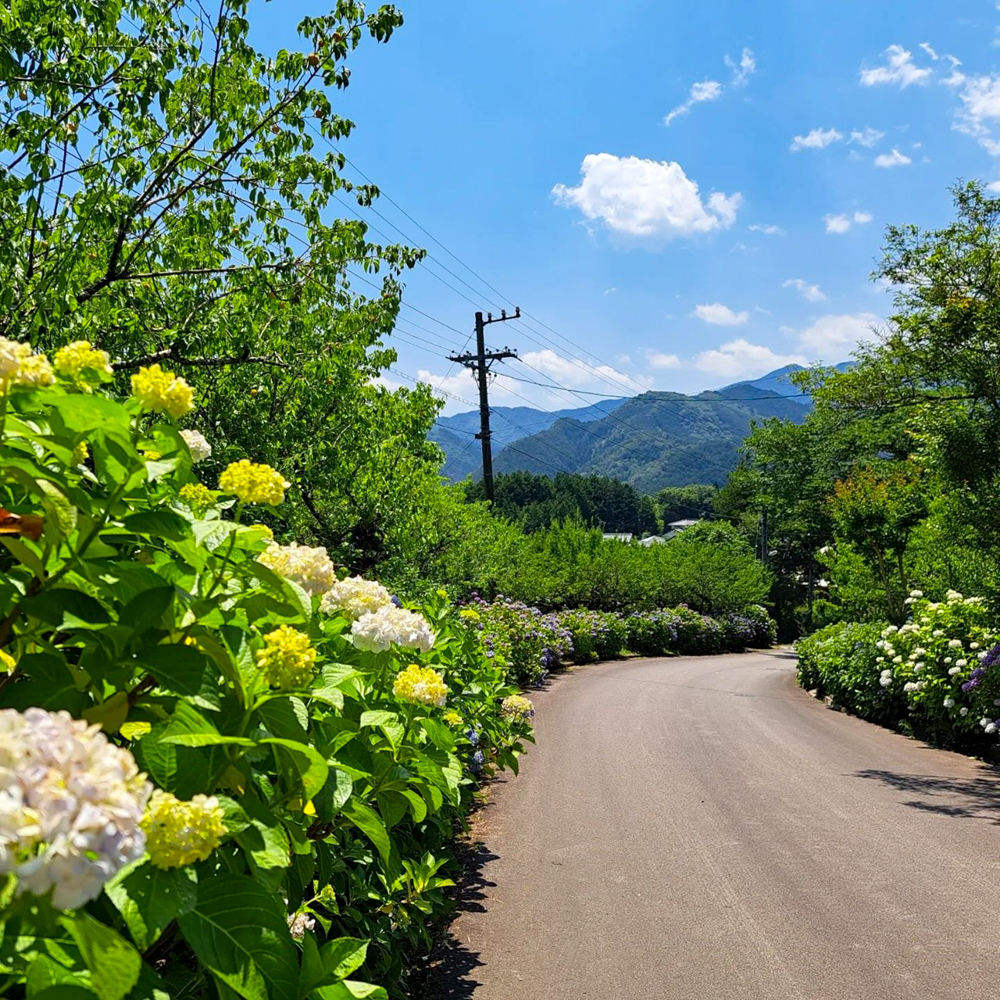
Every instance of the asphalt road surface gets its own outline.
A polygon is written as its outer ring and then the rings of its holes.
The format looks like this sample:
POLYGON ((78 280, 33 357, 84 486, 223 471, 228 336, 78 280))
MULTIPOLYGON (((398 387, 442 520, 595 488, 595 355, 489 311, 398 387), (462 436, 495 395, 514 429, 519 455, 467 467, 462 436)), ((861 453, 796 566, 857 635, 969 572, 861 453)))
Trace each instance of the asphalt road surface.
POLYGON ((974 1000, 1000 996, 1000 789, 997 773, 973 760, 938 750, 828 709, 795 687, 793 655, 778 651, 749 655, 631 661, 584 668, 559 678, 535 699, 538 746, 524 759, 521 776, 499 783, 474 832, 484 846, 471 854, 472 878, 462 895, 462 911, 422 993, 422 1000, 582 1000, 974 1000))

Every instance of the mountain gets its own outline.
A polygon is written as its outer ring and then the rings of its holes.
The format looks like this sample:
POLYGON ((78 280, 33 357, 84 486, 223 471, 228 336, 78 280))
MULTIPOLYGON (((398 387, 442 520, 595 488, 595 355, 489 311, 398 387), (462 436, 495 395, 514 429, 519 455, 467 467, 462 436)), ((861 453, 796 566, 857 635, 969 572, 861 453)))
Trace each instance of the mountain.
MULTIPOLYGON (((666 392, 650 392, 626 400, 607 400, 582 408, 549 412, 527 407, 491 407, 494 463, 495 472, 529 471, 552 476, 558 471, 609 476, 629 483, 642 492, 653 492, 665 486, 680 486, 696 483, 722 483, 737 462, 738 450, 753 421, 775 416, 801 423, 813 403, 808 393, 799 393, 788 377, 803 367, 792 363, 756 379, 733 384, 693 396, 666 392)), ((453 481, 481 475, 481 450, 475 435, 479 429, 478 410, 438 418, 429 435, 447 454, 442 474, 453 481)), ((837 371, 845 371, 852 363, 837 364, 837 371)))
MULTIPOLYGON (((555 422, 566 417, 584 424, 604 418, 618 408, 626 400, 604 400, 587 407, 554 411, 546 411, 528 407, 491 406, 491 428, 494 456, 505 446, 548 429, 555 422)), ((480 430, 480 416, 478 410, 437 418, 428 436, 444 450, 447 458, 441 473, 452 481, 460 481, 469 475, 478 476, 481 468, 481 453, 479 441, 474 437, 480 430)))

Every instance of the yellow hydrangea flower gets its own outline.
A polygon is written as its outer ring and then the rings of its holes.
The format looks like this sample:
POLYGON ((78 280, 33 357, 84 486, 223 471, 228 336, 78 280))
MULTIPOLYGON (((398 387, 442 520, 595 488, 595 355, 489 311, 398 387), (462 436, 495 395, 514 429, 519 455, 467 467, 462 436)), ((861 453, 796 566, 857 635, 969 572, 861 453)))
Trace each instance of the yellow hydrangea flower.
POLYGON ((411 664, 404 670, 399 672, 394 681, 393 690, 395 697, 401 700, 443 708, 446 702, 448 690, 441 675, 429 667, 422 668, 417 664, 411 664))
POLYGON ((113 374, 109 353, 93 347, 90 342, 81 340, 73 342, 59 349, 54 356, 54 369, 60 376, 73 383, 76 388, 89 393, 93 391, 91 383, 103 380, 102 375, 110 378, 113 374))
POLYGON ((183 867, 199 860, 205 860, 220 843, 225 833, 223 822, 224 812, 217 798, 200 794, 185 802, 168 792, 158 789, 153 791, 141 826, 146 835, 146 848, 154 865, 164 869, 183 867))
POLYGON ((183 379, 163 370, 159 364, 141 368, 132 378, 133 395, 138 399, 143 408, 155 412, 164 412, 176 419, 190 412, 194 405, 193 391, 188 383, 183 379))
POLYGON ((458 725, 462 723, 462 718, 460 714, 454 711, 450 711, 444 714, 443 718, 446 724, 451 725, 458 725))
POLYGON ((45 354, 34 354, 30 344, 13 341, 0 337, 0 395, 4 394, 10 385, 43 387, 52 385, 56 379, 51 366, 45 354))
POLYGON ((531 700, 521 695, 513 695, 503 699, 501 706, 501 712, 504 717, 513 721, 528 721, 534 714, 534 708, 531 700))
POLYGON ((276 470, 265 464, 252 463, 245 458, 229 465, 221 474, 219 487, 223 492, 236 495, 238 499, 245 503, 261 503, 277 505, 284 501, 285 490, 291 485, 276 470))
POLYGON ((461 618, 472 620, 479 620, 480 616, 477 611, 471 608, 463 608, 459 613, 461 618))
POLYGON ((316 650, 312 648, 307 635, 287 625, 283 625, 264 636, 264 648, 256 652, 257 664, 270 686, 284 691, 306 688, 315 673, 316 650))
POLYGON ((0 665, 8 674, 13 672, 16 668, 17 665, 15 659, 6 652, 0 649, 0 665))
POLYGON ((253 529, 263 531, 267 540, 273 541, 274 537, 274 534, 272 529, 266 525, 258 523, 248 526, 253 529))
POLYGON ((74 448, 71 458, 72 465, 80 465, 84 463, 89 456, 89 450, 86 442, 81 441, 74 448))
POLYGON ((189 483, 181 487, 178 494, 179 498, 189 507, 193 510, 204 510, 216 504, 216 494, 201 483, 189 483))

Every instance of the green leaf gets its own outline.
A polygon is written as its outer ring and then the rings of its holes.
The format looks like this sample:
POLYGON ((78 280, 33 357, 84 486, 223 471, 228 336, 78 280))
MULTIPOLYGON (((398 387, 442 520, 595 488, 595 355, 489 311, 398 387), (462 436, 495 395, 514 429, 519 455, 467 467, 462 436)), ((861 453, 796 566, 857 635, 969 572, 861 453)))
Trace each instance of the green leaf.
POLYGON ((154 510, 140 511, 129 515, 123 519, 123 526, 130 532, 157 538, 162 538, 174 541, 182 541, 191 535, 192 529, 191 523, 177 512, 166 508, 158 508, 154 510))
POLYGON ((249 823, 235 837, 236 841, 251 857, 256 866, 263 869, 288 868, 290 861, 290 848, 288 836, 284 828, 264 804, 255 799, 248 797, 243 800, 244 811, 249 823))
POLYGON ((319 1000, 356 1000, 360 998, 370 1000, 388 1000, 388 995, 384 988, 370 984, 355 981, 345 980, 334 985, 321 987, 314 990, 310 996, 319 1000))
POLYGON ((78 947, 90 973, 91 987, 101 1000, 123 1000, 137 983, 143 962, 138 952, 110 928, 83 911, 79 911, 72 916, 61 917, 59 923, 68 930, 78 947))
POLYGON ((201 963, 223 982, 247 1000, 297 1000, 298 966, 296 949, 289 932, 285 912, 279 898, 249 879, 239 876, 222 874, 209 877, 199 884, 197 902, 194 909, 178 918, 182 932, 201 963))
POLYGON ((59 588, 43 592, 26 600, 22 606, 25 612, 63 631, 76 628, 87 629, 97 628, 111 623, 112 619, 108 612, 96 599, 76 589, 59 588))
MULTIPOLYGON (((186 747, 202 747, 228 745, 233 745, 245 747, 253 747, 257 745, 254 740, 243 737, 226 736, 218 733, 205 732, 201 733, 181 733, 162 736, 160 741, 164 743, 186 747)), ((261 742, 271 742, 265 740, 261 742)))
POLYGON ((290 771, 302 788, 304 798, 309 800, 322 789, 327 779, 329 769, 327 763, 321 755, 309 745, 291 740, 276 738, 265 738, 258 741, 262 744, 269 744, 276 747, 279 761, 291 763, 290 771))
POLYGON ((385 827, 377 813, 369 805, 354 798, 350 798, 342 807, 342 814, 368 837, 379 852, 385 863, 389 866, 392 850, 391 841, 385 827))
POLYGON ((327 974, 337 980, 344 979, 359 968, 365 961, 368 944, 368 940, 350 937, 341 937, 327 942, 321 949, 321 958, 327 974))
POLYGON ((177 591, 171 586, 163 586, 145 590, 130 599, 120 613, 120 621, 126 624, 138 635, 159 624, 164 614, 171 605, 177 591))
POLYGON ((38 555, 30 548, 18 539, 8 536, 0 536, 0 544, 7 548, 17 561, 30 570, 39 579, 44 579, 46 575, 44 565, 38 555))
POLYGON ((146 861, 123 870, 105 885, 105 891, 121 914, 137 947, 143 951, 154 943, 173 920, 194 908, 197 898, 197 882, 193 868, 161 869, 146 861))
POLYGON ((318 819, 322 821, 330 821, 349 799, 353 789, 353 781, 344 771, 336 767, 330 767, 327 779, 323 787, 312 799, 318 819))
POLYGON ((70 668, 62 658, 48 653, 26 653, 19 659, 19 672, 21 679, 8 687, 3 696, 3 706, 23 710, 32 706, 44 708, 51 711, 64 710, 77 717, 82 711, 86 700, 70 668))
POLYGON ((95 994, 86 980, 76 975, 46 955, 40 955, 31 960, 25 984, 27 1000, 92 1000, 95 994))
POLYGON ((399 746, 402 741, 405 732, 404 727, 397 713, 383 710, 363 711, 360 720, 361 727, 376 727, 382 730, 394 748, 399 746))
MULTIPOLYGON (((170 644, 144 648, 136 657, 137 664, 147 670, 167 692, 185 697, 198 708, 219 709, 219 695, 216 674, 211 661, 198 648, 183 644, 170 644)), ((162 591, 149 591, 139 597, 158 594, 162 595, 162 591)), ((190 742, 182 745, 196 746, 204 744, 190 742)))

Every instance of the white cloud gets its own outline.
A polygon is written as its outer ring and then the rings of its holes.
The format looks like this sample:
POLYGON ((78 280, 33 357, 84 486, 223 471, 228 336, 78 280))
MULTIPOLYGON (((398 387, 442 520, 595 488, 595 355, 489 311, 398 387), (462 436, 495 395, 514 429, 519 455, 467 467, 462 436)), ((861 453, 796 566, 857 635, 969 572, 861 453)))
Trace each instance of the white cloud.
POLYGON ((722 345, 717 349, 704 351, 694 356, 693 363, 698 370, 729 379, 751 379, 788 364, 808 365, 808 359, 802 354, 780 354, 766 346, 751 343, 744 339, 739 339, 722 345))
POLYGON ((756 61, 750 48, 743 48, 740 61, 738 65, 727 55, 725 58, 725 63, 733 72, 733 76, 731 82, 731 86, 738 87, 744 86, 749 78, 756 71, 756 61))
POLYGON ((991 183, 987 184, 986 189, 991 192, 996 193, 1000 192, 1000 180, 990 182, 991 183))
POLYGON ((880 322, 880 318, 872 313, 863 313, 822 316, 798 334, 798 344, 800 349, 808 354, 811 359, 835 363, 844 360, 861 342, 871 340, 875 335, 874 327, 880 322))
POLYGON ((719 303, 697 305, 692 315, 710 325, 731 326, 743 325, 749 320, 749 313, 745 311, 736 312, 723 304, 719 303))
POLYGON ((732 226, 742 196, 738 193, 727 195, 715 191, 703 202, 697 184, 688 178, 678 163, 617 156, 607 153, 587 154, 581 165, 581 183, 574 188, 558 183, 551 191, 557 204, 578 208, 588 220, 600 220, 614 232, 634 237, 653 237, 662 239, 699 234, 732 226))
POLYGON ((609 295, 614 294, 618 291, 618 287, 610 287, 604 290, 604 295, 609 295))
POLYGON ((714 101, 721 97, 723 92, 722 84, 713 80, 706 80, 692 85, 688 98, 684 103, 675 108, 666 115, 663 122, 667 126, 676 118, 688 114, 693 106, 699 103, 714 101))
POLYGON ((791 151, 795 152, 805 149, 822 149, 833 143, 844 139, 843 134, 833 127, 827 130, 817 128, 812 130, 805 136, 795 135, 790 146, 791 151))
POLYGON ((1000 155, 1000 142, 993 135, 987 123, 994 124, 1000 117, 1000 76, 978 76, 967 78, 963 77, 961 81, 962 90, 959 95, 963 107, 959 114, 956 129, 977 139, 984 148, 993 155, 1000 155))
POLYGON ((814 302, 826 301, 826 296, 817 284, 810 284, 800 278, 786 280, 781 287, 786 288, 792 287, 796 289, 807 301, 814 302))
POLYGON ((902 89, 916 83, 923 84, 928 83, 933 71, 928 67, 919 67, 912 62, 912 53, 896 43, 884 50, 887 58, 886 65, 861 71, 860 82, 862 86, 871 86, 885 84, 898 84, 902 89))
MULTIPOLYGON (((684 102, 669 112, 664 118, 663 123, 668 126, 677 118, 688 114, 695 105, 718 100, 726 90, 725 86, 718 81, 709 79, 695 83, 691 86, 688 97, 684 102)), ((745 86, 749 78, 756 71, 756 62, 750 49, 744 47, 738 64, 727 55, 724 60, 726 65, 733 73, 729 87, 737 88, 745 86)))
POLYGON ((827 233, 836 234, 843 234, 849 231, 853 223, 864 224, 872 221, 872 216, 869 212, 859 211, 852 215, 842 214, 828 214, 824 216, 824 220, 827 233))
POLYGON ((758 232, 767 235, 784 235, 784 231, 779 226, 770 224, 753 224, 748 227, 749 231, 758 232))
POLYGON ((851 130, 849 142, 854 143, 870 148, 875 146, 885 135, 885 133, 876 129, 867 126, 864 130, 851 130))
POLYGON ((646 355, 646 359, 649 366, 655 369, 670 369, 677 368, 681 363, 680 359, 678 355, 651 351, 647 351, 646 355))
POLYGON ((877 156, 874 161, 875 166, 881 168, 889 168, 908 165, 912 163, 912 159, 895 148, 893 148, 890 153, 877 156))

